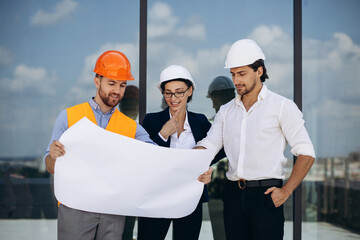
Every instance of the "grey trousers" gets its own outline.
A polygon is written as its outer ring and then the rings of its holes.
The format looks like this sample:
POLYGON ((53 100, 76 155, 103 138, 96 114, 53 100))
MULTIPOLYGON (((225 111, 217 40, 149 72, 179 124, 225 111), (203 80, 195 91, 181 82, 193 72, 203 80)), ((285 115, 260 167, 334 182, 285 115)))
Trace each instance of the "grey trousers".
POLYGON ((64 205, 60 204, 58 211, 58 240, 122 240, 122 235, 124 228, 125 220, 125 216, 106 214, 95 213, 83 211, 78 210, 67 207, 64 205))

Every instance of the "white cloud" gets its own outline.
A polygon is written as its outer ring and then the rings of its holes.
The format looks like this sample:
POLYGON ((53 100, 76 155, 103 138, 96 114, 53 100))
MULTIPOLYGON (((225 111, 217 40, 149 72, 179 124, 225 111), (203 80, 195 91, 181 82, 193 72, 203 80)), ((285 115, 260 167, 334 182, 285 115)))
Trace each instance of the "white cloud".
POLYGON ((292 97, 293 89, 293 44, 291 36, 287 33, 283 31, 281 27, 274 25, 270 26, 262 25, 253 30, 248 36, 248 38, 252 39, 258 43, 262 49, 265 55, 265 65, 268 72, 269 78, 264 82, 268 85, 270 89, 277 93, 290 98, 292 97))
POLYGON ((206 36, 206 30, 205 25, 201 22, 195 17, 190 17, 184 21, 187 22, 183 25, 179 25, 179 18, 173 14, 171 7, 167 4, 162 2, 155 2, 149 11, 149 18, 148 29, 147 34, 149 39, 165 40, 168 39, 178 38, 178 37, 191 40, 201 41, 205 40, 206 36))
POLYGON ((338 70, 342 67, 346 66, 345 65, 344 63, 349 64, 354 64, 352 63, 358 64, 360 61, 360 47, 353 43, 352 39, 347 35, 343 33, 335 33, 332 40, 329 45, 332 47, 331 51, 327 54, 329 59, 332 64, 332 66, 338 70))
POLYGON ((14 60, 14 56, 11 51, 6 48, 5 47, 0 45, 0 66, 3 65, 7 65, 11 64, 14 60))
MULTIPOLYGON (((360 102, 360 88, 356 87, 358 84, 360 73, 360 47, 354 43, 349 36, 343 33, 334 33, 333 38, 326 41, 322 41, 313 39, 305 39, 303 43, 304 48, 303 75, 304 83, 312 87, 315 95, 324 98, 332 98, 335 94, 337 100, 346 101, 355 101, 360 102)), ((309 95, 309 99, 311 99, 311 95, 309 95)))
POLYGON ((14 71, 12 79, 5 78, 1 80, 1 87, 9 92, 16 93, 22 93, 26 91, 32 91, 39 94, 44 95, 54 95, 56 92, 54 88, 54 84, 56 81, 56 76, 54 72, 50 74, 43 68, 39 67, 40 68, 34 68, 21 64, 16 67, 14 71))
POLYGON ((266 60, 275 61, 273 60, 280 61, 289 61, 293 56, 293 40, 291 36, 287 33, 282 30, 281 27, 275 25, 269 26, 262 25, 256 28, 250 33, 248 37, 256 41, 261 47, 265 54, 266 60), (268 58, 271 57, 271 59, 268 58))
POLYGON ((258 44, 264 47, 269 46, 267 45, 271 44, 279 39, 283 39, 284 37, 284 33, 282 29, 278 26, 275 25, 269 26, 262 25, 254 29, 252 33, 248 36, 252 39, 256 40, 258 44))
POLYGON ((201 41, 206 39, 206 29, 203 23, 198 22, 196 19, 191 19, 187 24, 181 27, 177 30, 177 35, 180 37, 186 38, 192 40, 190 39, 197 40, 201 40, 201 41))
POLYGON ((173 17, 172 10, 169 5, 162 2, 155 2, 149 12, 148 36, 150 38, 152 38, 161 37, 172 33, 175 27, 178 22, 178 18, 174 16, 173 17))
POLYGON ((32 18, 30 24, 33 26, 46 26, 55 24, 69 16, 76 8, 78 5, 78 3, 72 0, 62 0, 55 5, 54 10, 53 12, 47 12, 41 9, 37 11, 33 17, 32 18))

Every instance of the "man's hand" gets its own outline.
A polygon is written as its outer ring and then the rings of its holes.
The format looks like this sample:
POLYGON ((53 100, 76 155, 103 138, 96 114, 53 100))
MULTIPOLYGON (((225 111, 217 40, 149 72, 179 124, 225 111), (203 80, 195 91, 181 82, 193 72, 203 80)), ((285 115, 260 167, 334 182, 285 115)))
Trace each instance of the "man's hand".
POLYGON ((292 193, 299 185, 306 175, 310 169, 315 160, 313 157, 305 155, 299 155, 296 161, 291 174, 285 185, 282 188, 272 187, 266 190, 265 194, 267 194, 271 193, 271 196, 275 206, 278 207, 282 205, 289 197, 292 193))
POLYGON ((63 156, 65 153, 64 146, 58 140, 54 140, 50 145, 50 149, 49 153, 46 157, 45 159, 46 169, 47 169, 49 173, 54 174, 54 170, 55 164, 57 158, 63 156))
POLYGON ((270 187, 272 188, 268 188, 265 193, 266 195, 271 193, 271 197, 276 208, 277 207, 278 207, 285 203, 286 200, 290 197, 291 193, 287 192, 286 191, 284 188, 270 187))
POLYGON ((192 149, 207 149, 205 147, 201 146, 196 146, 192 149))
POLYGON ((49 154, 51 158, 55 160, 59 157, 63 156, 65 153, 64 147, 63 144, 62 144, 57 140, 55 140, 51 143, 50 148, 49 154))
POLYGON ((210 167, 209 170, 206 171, 206 172, 199 176, 198 180, 203 183, 206 184, 207 184, 211 181, 211 177, 213 170, 214 169, 210 167))

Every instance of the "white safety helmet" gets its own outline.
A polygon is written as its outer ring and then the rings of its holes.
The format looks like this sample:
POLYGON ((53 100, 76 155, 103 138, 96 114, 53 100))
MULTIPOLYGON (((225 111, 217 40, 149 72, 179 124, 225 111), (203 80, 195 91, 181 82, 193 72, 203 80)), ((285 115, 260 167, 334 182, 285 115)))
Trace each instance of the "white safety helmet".
POLYGON ((208 90, 208 94, 207 96, 209 99, 211 95, 214 91, 218 91, 230 89, 235 89, 234 85, 232 81, 232 80, 227 77, 223 76, 218 76, 216 77, 215 77, 209 86, 208 90))
POLYGON ((195 83, 190 73, 185 67, 178 65, 170 65, 161 72, 160 76, 160 80, 157 85, 160 91, 162 91, 161 86, 162 83, 165 82, 172 80, 179 79, 184 79, 188 80, 192 83, 193 91, 196 88, 195 83))
POLYGON ((225 69, 228 69, 236 67, 240 67, 250 65, 252 64, 259 59, 265 60, 265 56, 258 44, 252 40, 248 39, 242 39, 237 41, 233 44, 228 52, 227 57, 225 63, 225 69))

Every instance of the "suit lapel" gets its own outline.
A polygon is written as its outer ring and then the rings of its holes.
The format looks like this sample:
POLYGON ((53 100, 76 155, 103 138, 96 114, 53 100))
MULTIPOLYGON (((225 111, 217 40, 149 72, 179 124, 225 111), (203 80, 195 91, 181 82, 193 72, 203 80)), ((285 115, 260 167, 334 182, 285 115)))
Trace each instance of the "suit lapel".
POLYGON ((196 143, 202 139, 201 132, 201 126, 195 117, 191 112, 187 112, 188 114, 188 119, 190 127, 194 137, 196 143))

